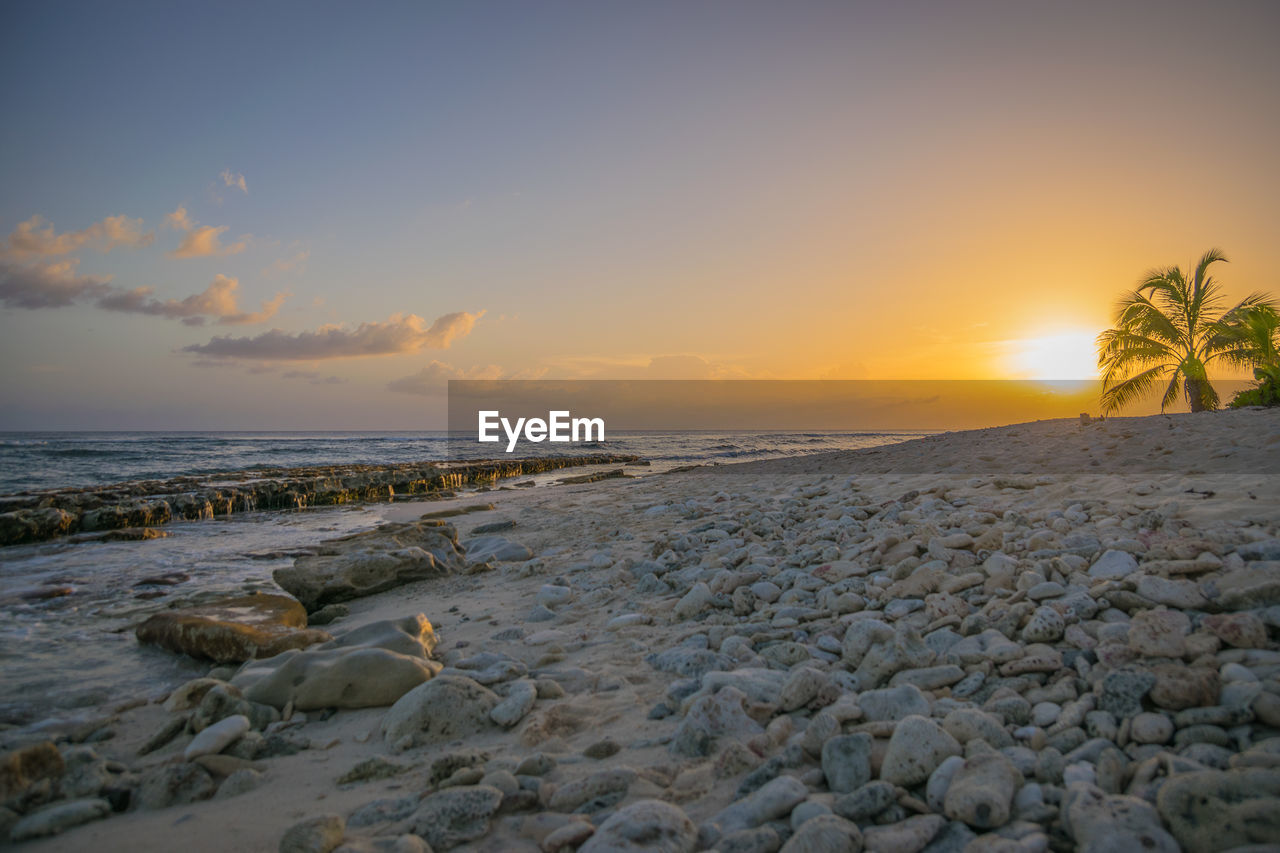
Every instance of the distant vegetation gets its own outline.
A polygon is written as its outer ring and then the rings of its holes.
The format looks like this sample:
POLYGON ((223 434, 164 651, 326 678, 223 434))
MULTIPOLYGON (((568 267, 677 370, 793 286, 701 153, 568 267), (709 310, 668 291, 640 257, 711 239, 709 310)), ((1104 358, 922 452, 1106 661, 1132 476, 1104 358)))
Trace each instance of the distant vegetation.
POLYGON ((1102 410, 1109 414, 1159 389, 1162 412, 1183 396, 1193 412, 1217 410, 1220 400, 1207 374, 1211 365, 1253 368, 1259 386, 1237 395, 1230 405, 1280 405, 1280 356, 1276 355, 1280 313, 1269 294, 1254 293, 1225 311, 1221 285, 1209 274, 1210 266, 1227 260, 1218 249, 1211 249, 1202 256, 1189 277, 1179 266, 1152 269, 1134 290, 1123 295, 1117 306, 1114 327, 1098 335, 1098 364, 1103 373, 1102 410))

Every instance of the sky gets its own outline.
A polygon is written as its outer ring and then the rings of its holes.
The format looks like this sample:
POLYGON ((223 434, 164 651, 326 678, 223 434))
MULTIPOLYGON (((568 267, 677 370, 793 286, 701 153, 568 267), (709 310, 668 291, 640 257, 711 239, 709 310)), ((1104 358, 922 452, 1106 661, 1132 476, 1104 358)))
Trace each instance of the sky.
POLYGON ((1274 150, 1280 135, 1280 6, 1274 3, 811 2, 121 3, 10 2, 0 7, 0 355, 0 429, 408 429, 440 427, 448 378, 655 378, 916 379, 1078 378, 1092 370, 1090 340, 1108 324, 1114 300, 1152 266, 1188 265, 1214 245, 1230 258, 1217 274, 1231 296, 1280 288, 1280 172, 1274 150))

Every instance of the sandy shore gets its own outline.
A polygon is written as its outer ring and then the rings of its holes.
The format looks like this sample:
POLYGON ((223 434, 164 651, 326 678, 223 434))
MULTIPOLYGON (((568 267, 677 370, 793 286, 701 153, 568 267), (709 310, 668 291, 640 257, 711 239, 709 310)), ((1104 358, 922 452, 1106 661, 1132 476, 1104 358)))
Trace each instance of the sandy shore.
MULTIPOLYGON (((872 450, 581 484, 468 493, 452 501, 387 506, 388 524, 415 521, 425 510, 482 509, 446 518, 464 544, 483 531, 466 556, 430 552, 440 571, 342 602, 347 614, 323 626, 344 651, 343 635, 369 625, 369 648, 420 659, 423 680, 388 707, 301 710, 300 698, 250 720, 247 735, 205 698, 123 697, 94 725, 72 732, 0 733, 9 752, 0 768, 7 833, 66 827, 58 835, 22 842, 22 850, 330 850, 339 839, 352 850, 450 849, 887 850, 1220 850, 1280 840, 1280 411, 1238 411, 1096 422, 1050 421, 933 437, 872 450), (183 761, 199 725, 228 728, 219 761, 183 761), (385 623, 422 613, 435 629, 408 644, 385 623), (63 769, 35 770, 42 739, 53 740, 63 769), (188 720, 166 745, 140 756, 140 748, 176 720, 188 720), (330 814, 306 833, 289 827, 330 814)), ((255 695, 243 672, 218 696, 255 695)), ((375 689, 353 674, 347 698, 375 689)), ((234 667, 219 666, 212 675, 233 681, 234 667)))

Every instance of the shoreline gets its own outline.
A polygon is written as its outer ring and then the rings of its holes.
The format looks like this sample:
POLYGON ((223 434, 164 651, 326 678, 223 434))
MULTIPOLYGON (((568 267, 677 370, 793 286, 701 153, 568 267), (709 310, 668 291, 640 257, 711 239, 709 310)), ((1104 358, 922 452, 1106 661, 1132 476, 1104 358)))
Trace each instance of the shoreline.
MULTIPOLYGON (((338 638, 423 613, 433 626, 429 687, 475 683, 484 693, 435 698, 465 725, 434 738, 383 736, 391 708, 275 709, 282 718, 240 736, 204 763, 183 760, 190 733, 140 757, 138 747, 174 720, 201 714, 202 702, 174 711, 151 696, 115 696, 96 723, 56 735, 67 769, 47 785, 85 792, 99 776, 110 783, 83 797, 117 805, 109 791, 151 791, 180 772, 215 789, 251 784, 253 795, 190 797, 178 790, 22 848, 167 849, 178 818, 191 850, 276 850, 290 825, 325 814, 335 815, 352 850, 421 834, 437 849, 546 850, 549 834, 604 844, 620 823, 642 828, 658 821, 691 849, 707 849, 737 833, 754 833, 763 845, 853 824, 867 849, 914 849, 1001 832, 1022 847, 1147 835, 1163 849, 1207 836, 1163 803, 1184 790, 1211 797, 1220 817, 1235 814, 1235 796, 1275 807, 1273 748, 1280 733, 1280 557, 1266 550, 1280 533, 1280 490, 1266 465, 1280 452, 1280 413, 1244 412, 1112 420, 1088 426, 1059 420, 956 433, 875 449, 701 468, 660 477, 458 495, 431 508, 493 507, 449 517, 461 541, 498 538, 529 549, 530 558, 471 563, 340 602, 348 614, 318 627, 338 638), (457 826, 442 818, 442 803, 463 795, 482 813, 457 826), (533 696, 510 727, 490 713, 528 688, 533 696), (1079 463, 1091 456, 1135 460, 1116 473, 1079 463), (982 804, 1005 809, 999 826, 984 827, 975 810, 982 804), (1004 456, 973 462, 991 441, 1004 446, 1004 456), (1141 818, 1136 827, 1113 818, 1125 803, 1141 818)), ((383 504, 381 537, 422 516, 421 505, 383 504)), ((209 665, 213 673, 235 681, 230 667, 209 665)))

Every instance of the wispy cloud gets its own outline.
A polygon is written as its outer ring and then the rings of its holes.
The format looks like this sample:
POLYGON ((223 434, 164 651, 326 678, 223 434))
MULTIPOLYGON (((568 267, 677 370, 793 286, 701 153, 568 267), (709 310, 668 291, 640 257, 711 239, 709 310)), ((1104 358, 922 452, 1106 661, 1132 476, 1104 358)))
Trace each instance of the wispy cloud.
POLYGON ((150 245, 154 240, 154 232, 143 232, 143 219, 133 219, 123 215, 111 216, 80 231, 57 233, 53 225, 40 216, 36 215, 18 225, 5 241, 0 257, 10 260, 19 261, 60 256, 88 247, 108 252, 115 248, 140 248, 150 245))
POLYGON ((110 276, 89 276, 76 274, 77 259, 68 259, 63 261, 47 264, 16 265, 0 261, 0 302, 7 307, 31 309, 66 307, 80 300, 102 296, 111 292, 110 276))
POLYGON ((310 252, 304 248, 287 257, 279 258, 262 270, 261 274, 266 277, 270 277, 294 273, 301 273, 305 271, 310 252))
POLYGON ((515 377, 506 375, 499 365, 486 365, 465 370, 433 359, 428 365, 414 374, 396 379, 388 383, 387 388, 393 392, 424 396, 439 396, 446 393, 448 381, 461 379, 490 380, 509 378, 536 378, 532 376, 515 377))
POLYGON ((238 173, 234 173, 229 169, 224 169, 220 177, 226 187, 231 188, 237 188, 244 193, 248 193, 246 180, 243 174, 238 173))
POLYGON ((237 242, 224 246, 221 242, 221 235, 228 230, 229 226, 202 226, 189 231, 178 248, 169 254, 177 259, 233 255, 242 252, 247 246, 247 239, 243 238, 237 242))
POLYGON ((237 305, 239 280, 218 274, 206 290, 182 299, 156 300, 150 287, 141 287, 130 290, 117 290, 101 297, 96 305, 104 310, 152 315, 182 320, 187 325, 203 325, 210 317, 220 324, 237 325, 262 323, 274 316, 287 297, 283 292, 265 302, 259 312, 242 312, 237 305))
POLYGON ((447 349, 453 341, 469 334, 475 323, 485 312, 458 312, 441 316, 428 326, 426 320, 416 315, 393 315, 387 322, 365 322, 353 329, 335 324, 323 326, 313 331, 291 333, 275 328, 254 337, 217 336, 205 344, 187 346, 184 351, 215 358, 267 361, 308 361, 411 353, 426 349, 447 349))
POLYGON ((185 205, 180 205, 177 209, 171 213, 166 215, 165 221, 168 226, 177 230, 190 231, 196 224, 189 216, 188 212, 185 205))

